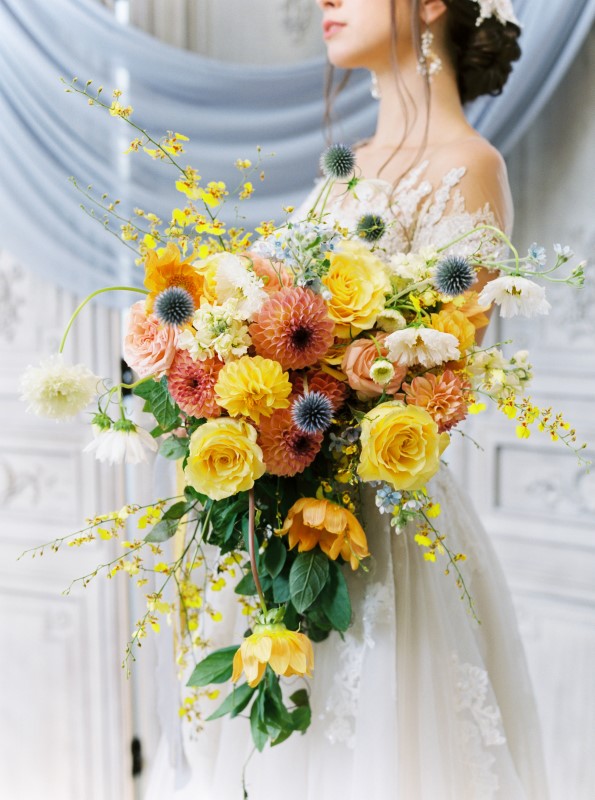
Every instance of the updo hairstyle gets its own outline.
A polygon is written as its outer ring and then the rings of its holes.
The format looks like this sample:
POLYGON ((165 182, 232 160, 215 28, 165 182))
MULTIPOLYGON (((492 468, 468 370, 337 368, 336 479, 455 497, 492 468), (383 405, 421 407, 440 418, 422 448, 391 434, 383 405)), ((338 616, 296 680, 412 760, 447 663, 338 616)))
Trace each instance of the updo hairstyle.
POLYGON ((500 95, 513 68, 513 62, 520 58, 521 52, 518 42, 521 31, 517 25, 509 22, 503 24, 495 17, 483 20, 478 26, 477 21, 480 11, 479 4, 473 0, 444 0, 447 9, 447 42, 455 69, 461 101, 466 103, 482 95, 500 95))

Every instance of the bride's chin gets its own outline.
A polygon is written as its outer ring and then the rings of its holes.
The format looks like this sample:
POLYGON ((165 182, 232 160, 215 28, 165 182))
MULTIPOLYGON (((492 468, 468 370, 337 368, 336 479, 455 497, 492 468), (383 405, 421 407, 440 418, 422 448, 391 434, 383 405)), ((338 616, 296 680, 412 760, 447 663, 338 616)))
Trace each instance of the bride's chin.
POLYGON ((342 48, 329 46, 327 49, 327 59, 331 65, 339 69, 351 70, 352 69, 370 69, 366 62, 366 60, 359 55, 342 48))

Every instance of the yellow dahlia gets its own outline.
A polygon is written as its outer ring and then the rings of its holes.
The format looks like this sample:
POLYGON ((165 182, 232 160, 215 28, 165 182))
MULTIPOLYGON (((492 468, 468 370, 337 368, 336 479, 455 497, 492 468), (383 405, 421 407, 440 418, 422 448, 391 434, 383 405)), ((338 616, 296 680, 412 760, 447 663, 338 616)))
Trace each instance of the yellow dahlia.
POLYGON ((161 252, 153 251, 148 251, 145 262, 145 276, 144 283, 150 294, 147 299, 148 309, 152 310, 154 299, 163 291, 173 286, 185 289, 193 298, 195 309, 199 306, 204 284, 204 277, 188 262, 181 259, 181 253, 179 249, 174 243, 170 242, 161 252))
POLYGON ((305 634, 288 630, 282 622, 272 624, 255 624, 253 633, 244 640, 234 656, 232 681, 237 682, 243 671, 249 686, 255 687, 263 677, 268 663, 276 674, 287 676, 297 675, 311 677, 314 664, 312 643, 305 634))
POLYGON ((231 417, 246 416, 259 423, 261 416, 269 417, 275 409, 289 408, 290 403, 289 398, 292 388, 289 378, 278 362, 258 356, 244 356, 239 359, 226 364, 220 372, 215 388, 216 399, 219 405, 227 410, 231 417))
POLYGON ((288 534, 289 550, 297 546, 299 552, 309 551, 318 545, 330 559, 335 560, 340 555, 351 564, 352 569, 357 569, 361 560, 369 555, 367 540, 364 530, 355 516, 345 508, 326 499, 300 498, 290 509, 282 527, 275 532, 279 536, 288 534))
POLYGON ((315 364, 326 352, 333 342, 333 322, 329 317, 326 303, 321 296, 304 287, 291 287, 282 289, 268 298, 259 311, 250 327, 250 334, 257 353, 263 356, 276 359, 285 369, 300 369, 315 364))

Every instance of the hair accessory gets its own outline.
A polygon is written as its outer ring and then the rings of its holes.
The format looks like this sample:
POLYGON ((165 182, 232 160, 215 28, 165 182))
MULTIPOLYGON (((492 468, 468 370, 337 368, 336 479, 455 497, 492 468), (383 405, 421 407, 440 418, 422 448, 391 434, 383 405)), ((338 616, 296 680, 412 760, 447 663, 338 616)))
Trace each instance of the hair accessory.
POLYGON ((421 36, 420 44, 421 46, 421 54, 417 66, 417 70, 419 74, 431 81, 434 75, 441 71, 443 65, 440 57, 433 52, 432 47, 434 37, 428 26, 421 36))
POLYGON ((380 94, 380 90, 376 73, 373 70, 371 73, 371 80, 370 91, 371 95, 374 100, 380 100, 381 95, 380 94))
POLYGON ((479 5, 479 15, 476 22, 477 26, 481 25, 484 20, 495 17, 504 25, 508 23, 512 23, 521 28, 520 22, 515 14, 511 0, 472 0, 479 5))

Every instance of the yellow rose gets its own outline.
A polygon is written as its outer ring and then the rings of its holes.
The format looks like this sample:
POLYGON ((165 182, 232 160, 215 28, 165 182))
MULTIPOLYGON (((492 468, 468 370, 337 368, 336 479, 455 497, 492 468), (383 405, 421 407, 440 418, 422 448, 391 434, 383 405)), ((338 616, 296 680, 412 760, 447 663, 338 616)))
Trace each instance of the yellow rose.
POLYGON ((440 456, 450 441, 447 434, 439 434, 437 425, 432 418, 424 409, 414 406, 405 406, 398 402, 387 402, 376 407, 366 415, 361 424, 361 451, 358 475, 365 481, 385 481, 398 490, 421 490, 439 468, 440 456))
POLYGON ((252 488, 255 481, 264 474, 265 468, 262 451, 257 444, 257 432, 251 425, 243 421, 226 418, 209 420, 191 435, 188 461, 185 470, 186 482, 201 493, 214 500, 219 500, 252 488))
POLYGON ((248 416, 258 424, 261 416, 269 417, 275 409, 284 409, 290 406, 289 396, 292 391, 292 386, 286 373, 278 362, 258 356, 244 356, 237 360, 227 363, 220 371, 215 388, 216 402, 232 416, 248 416))
POLYGON ((333 295, 328 302, 328 314, 336 325, 335 332, 338 337, 345 338, 353 336, 373 327, 377 316, 384 308, 385 295, 390 291, 391 287, 384 263, 362 244, 355 242, 350 242, 342 245, 341 251, 328 254, 330 269, 322 281, 333 295))

